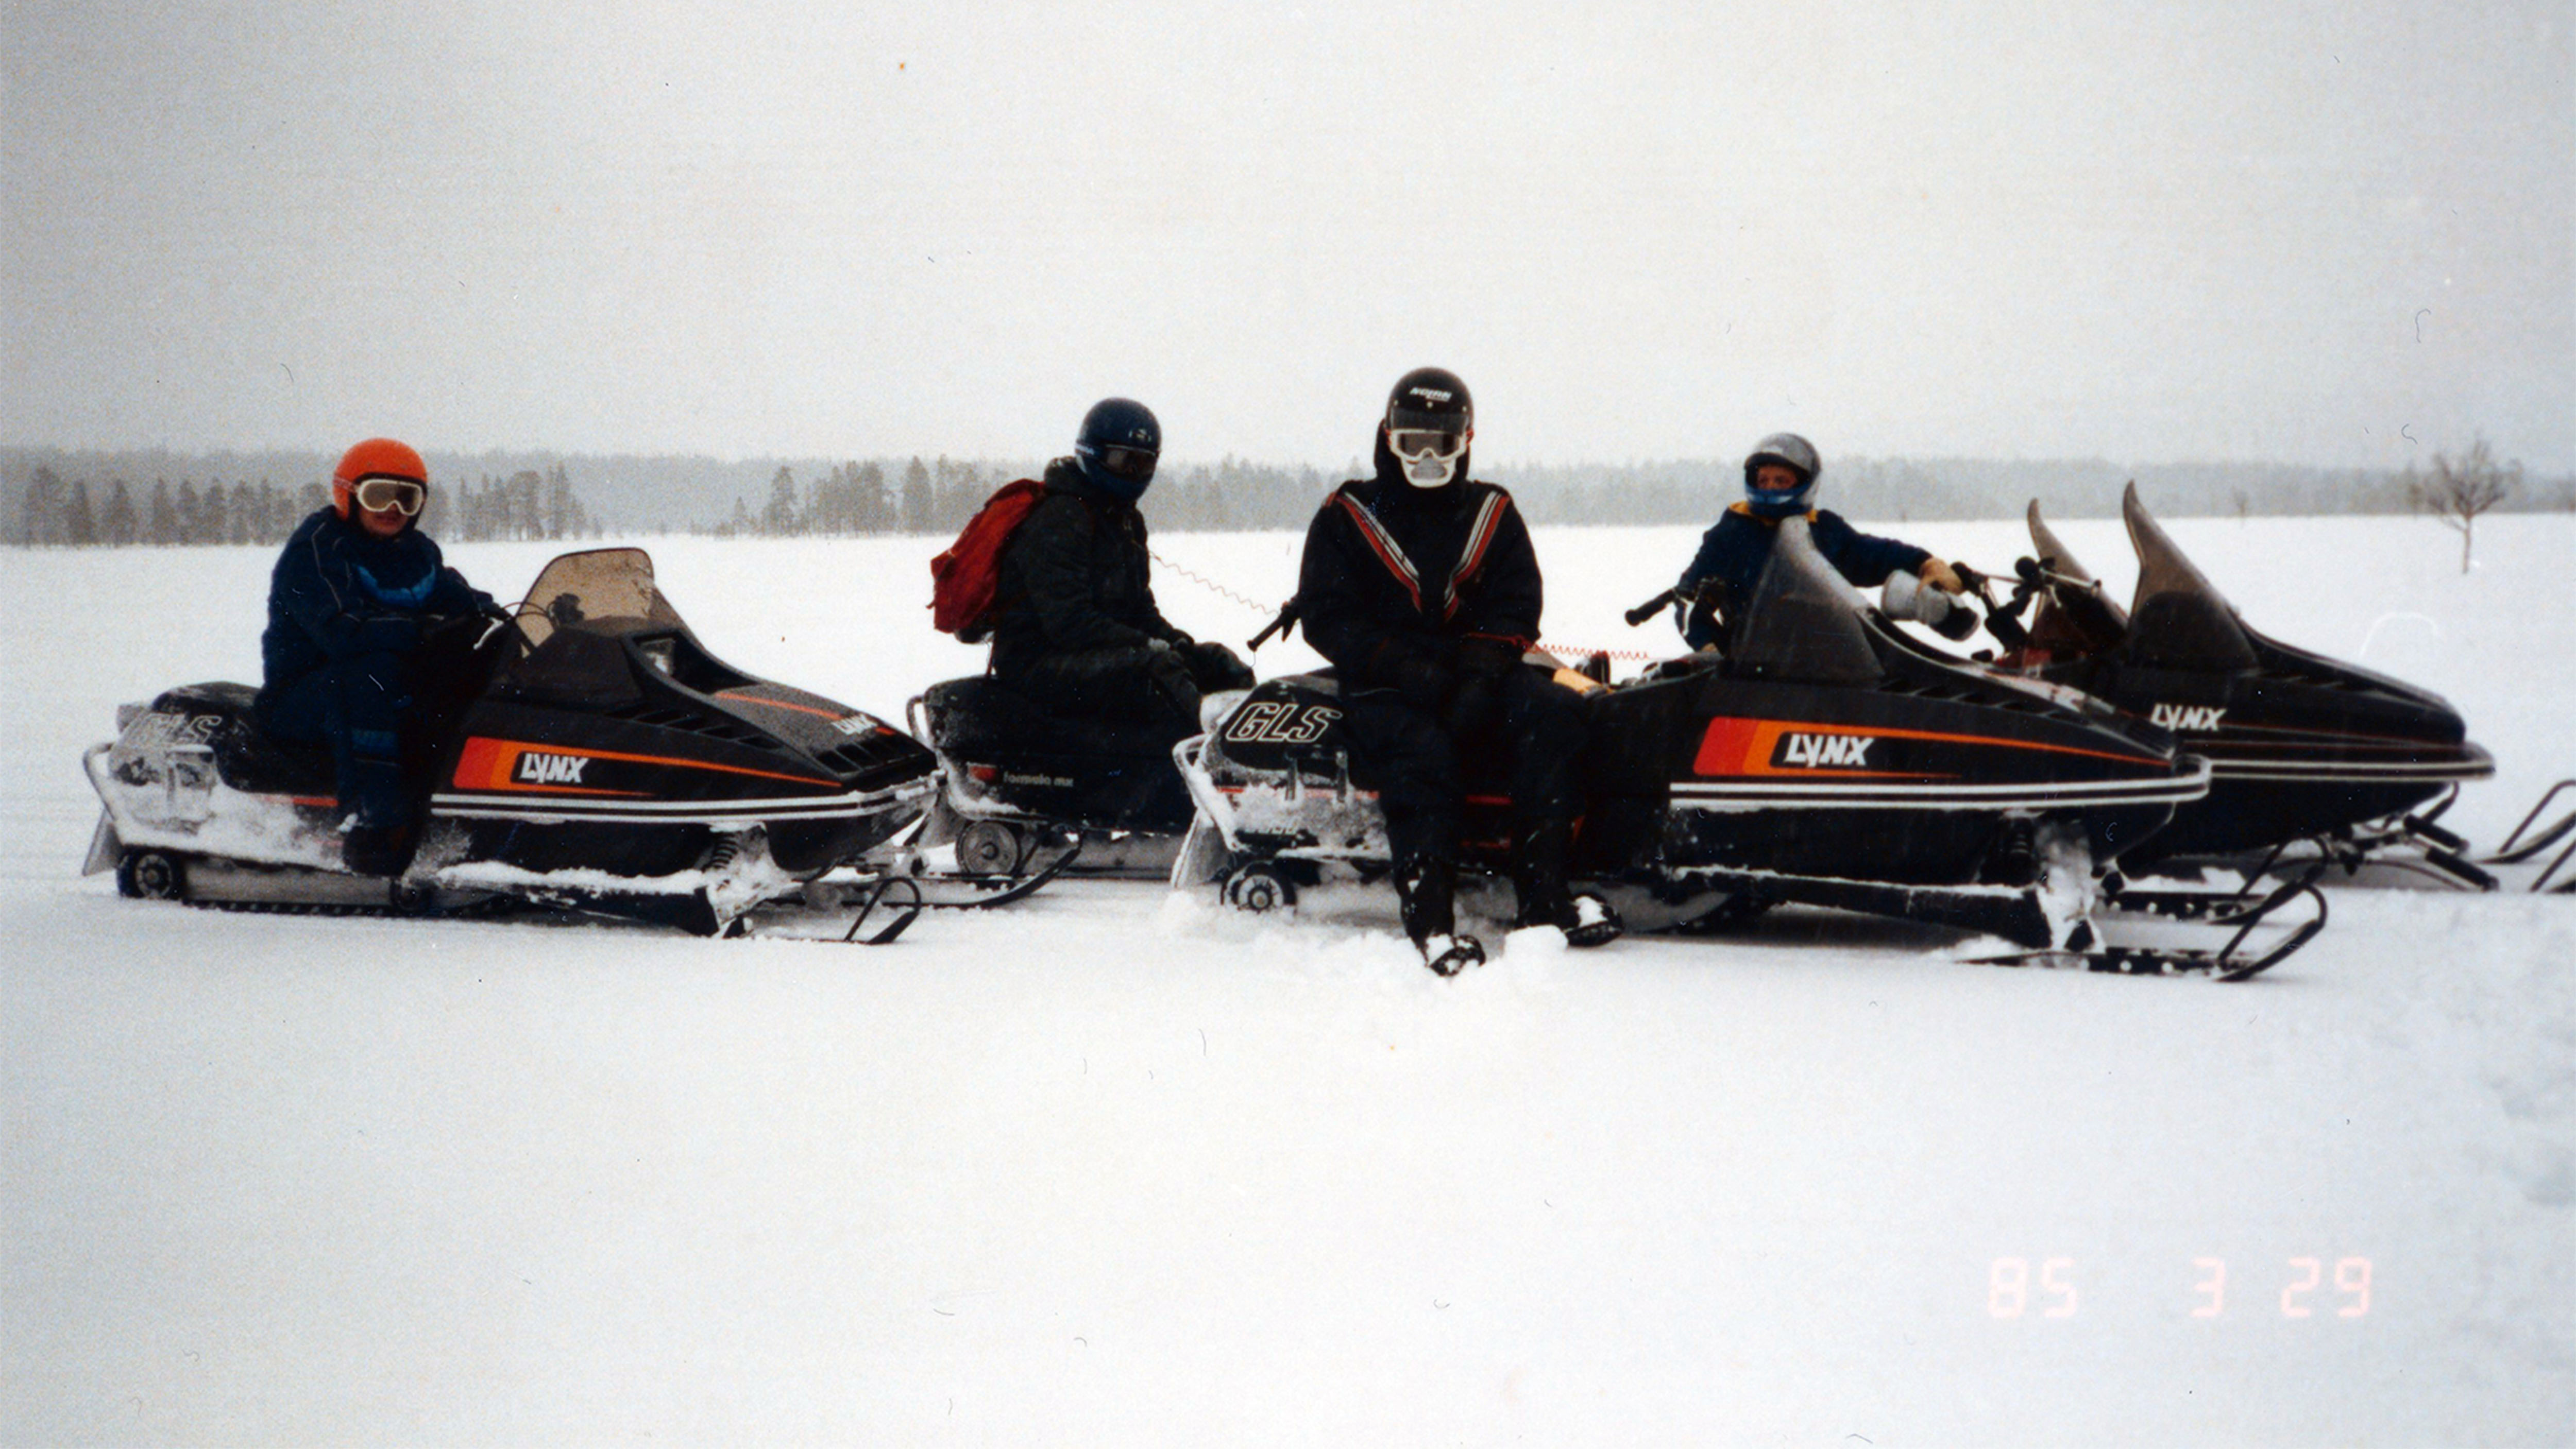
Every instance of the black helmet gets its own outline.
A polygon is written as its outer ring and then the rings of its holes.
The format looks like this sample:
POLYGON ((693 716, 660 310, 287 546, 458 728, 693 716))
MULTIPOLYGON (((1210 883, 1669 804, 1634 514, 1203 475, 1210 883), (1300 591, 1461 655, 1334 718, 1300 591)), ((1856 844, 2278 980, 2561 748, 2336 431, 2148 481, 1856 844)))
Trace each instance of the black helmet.
POLYGON ((1415 487, 1436 488, 1447 485, 1463 470, 1464 456, 1473 432, 1473 401, 1463 381, 1445 369, 1423 367, 1407 373, 1390 392, 1381 440, 1407 479, 1415 487))
POLYGON ((1140 497, 1153 477, 1161 443, 1159 423, 1148 407, 1129 399, 1113 397, 1099 401, 1085 414, 1075 444, 1077 467, 1093 484, 1130 501, 1140 497))

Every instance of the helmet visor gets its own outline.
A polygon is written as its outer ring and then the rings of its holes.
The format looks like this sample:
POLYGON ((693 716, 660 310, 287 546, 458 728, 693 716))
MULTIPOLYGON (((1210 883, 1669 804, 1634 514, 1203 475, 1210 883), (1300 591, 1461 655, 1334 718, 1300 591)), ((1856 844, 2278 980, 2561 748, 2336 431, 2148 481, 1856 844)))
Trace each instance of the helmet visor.
POLYGON ((417 516, 426 498, 424 485, 410 480, 378 477, 364 480, 354 486, 352 493, 359 507, 371 512, 393 511, 407 517, 417 516))
POLYGON ((1094 452, 1094 460, 1106 474, 1126 482, 1141 483, 1150 481, 1156 469, 1158 454, 1152 450, 1116 445, 1098 447, 1094 452))
POLYGON ((1422 429, 1391 429, 1388 434, 1388 447, 1399 459, 1409 463, 1431 459, 1446 460, 1453 459, 1464 453, 1468 440, 1468 433, 1422 429))

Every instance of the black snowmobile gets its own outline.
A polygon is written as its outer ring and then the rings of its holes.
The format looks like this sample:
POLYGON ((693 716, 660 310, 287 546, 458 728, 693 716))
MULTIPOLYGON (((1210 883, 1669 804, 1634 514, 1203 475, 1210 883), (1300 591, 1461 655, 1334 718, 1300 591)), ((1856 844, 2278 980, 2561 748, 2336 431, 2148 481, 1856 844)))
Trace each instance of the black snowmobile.
MULTIPOLYGON (((2279 961, 2323 926, 2323 900, 2302 885, 2181 920, 2160 901, 2110 901, 2096 879, 2209 789, 2208 762, 2175 752, 2173 736, 2069 688, 1986 671, 1921 646, 1833 573, 1795 518, 1784 523, 1762 578, 1724 648, 1664 663, 1637 681, 1600 689, 1574 873, 1613 901, 1632 929, 1706 928, 1786 902, 1819 905, 1948 925, 2000 936, 2020 949, 1996 960, 2145 973, 2192 970, 2242 978, 2279 961)), ((1294 903, 1299 888, 1334 878, 1375 878, 1387 871, 1387 844, 1371 781, 1343 744, 1337 686, 1329 673, 1280 677, 1259 685, 1219 726, 1176 752, 1203 817, 1173 871, 1176 886, 1217 882, 1226 901, 1253 911, 1294 903)), ((1495 864, 1504 799, 1470 781, 1470 849, 1495 864)))
MULTIPOLYGON (((629 547, 563 555, 543 569, 511 622, 469 617, 428 630, 429 647, 457 650, 449 676, 466 681, 419 729, 414 778, 429 780, 420 848, 406 871, 391 883, 344 867, 330 756, 269 740, 252 723, 252 688, 227 682, 183 686, 119 711, 118 739, 89 749, 83 763, 105 806, 86 870, 114 869, 124 895, 254 907, 439 911, 524 903, 653 921, 707 934, 731 932, 751 909, 787 899, 874 906, 889 887, 884 872, 863 871, 838 892, 815 884, 920 817, 934 789, 934 760, 909 736, 865 712, 731 668, 703 647, 655 585, 649 556, 629 547)), ((898 883, 893 926, 870 939, 891 939, 920 903, 918 889, 898 883)))
POLYGON ((2140 571, 2129 611, 2114 604, 2030 504, 2027 518, 2037 558, 2023 560, 2012 599, 1989 614, 1989 628, 2008 649, 1997 669, 2077 688, 2136 718, 2169 730, 2212 765, 2208 796, 2178 808, 2171 825, 2122 860, 2124 870, 2193 873, 2203 864, 2233 865, 2253 879, 2326 861, 2352 873, 2371 860, 2475 889, 2493 889, 2495 878, 2467 857, 2464 840, 2434 823, 2464 782, 2492 777, 2493 759, 2465 736, 2464 720, 2448 702, 2426 690, 2275 641, 2249 627, 2149 515, 2131 484, 2121 505, 2140 571), (2024 604, 2037 602, 2026 631, 2017 622, 2024 604))
POLYGON ((915 845, 927 859, 938 860, 942 846, 953 850, 955 870, 966 877, 1025 881, 1050 872, 1160 879, 1168 875, 1195 808, 1175 769, 1168 737, 1143 726, 1055 716, 986 675, 935 684, 908 705, 908 722, 939 760, 939 793, 915 845))

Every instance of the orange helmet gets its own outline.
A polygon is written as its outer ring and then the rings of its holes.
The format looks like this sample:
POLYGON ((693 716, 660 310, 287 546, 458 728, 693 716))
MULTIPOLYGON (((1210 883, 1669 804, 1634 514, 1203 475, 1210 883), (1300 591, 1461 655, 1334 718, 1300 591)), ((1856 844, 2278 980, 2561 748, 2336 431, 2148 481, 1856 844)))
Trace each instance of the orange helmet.
POLYGON ((401 479, 417 483, 426 491, 429 473, 420 454, 407 444, 388 438, 371 438, 349 448, 335 468, 332 480, 331 504, 338 517, 349 518, 353 490, 358 483, 377 477, 401 479))

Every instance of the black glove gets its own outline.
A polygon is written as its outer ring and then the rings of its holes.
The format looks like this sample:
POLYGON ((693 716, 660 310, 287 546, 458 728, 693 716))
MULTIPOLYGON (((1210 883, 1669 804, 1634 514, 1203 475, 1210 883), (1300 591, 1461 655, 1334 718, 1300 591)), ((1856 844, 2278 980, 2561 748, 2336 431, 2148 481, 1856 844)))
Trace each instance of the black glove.
POLYGON ((1444 709, 1457 688, 1457 672, 1443 651, 1428 641, 1407 639, 1401 636, 1384 641, 1372 654, 1370 672, 1377 682, 1396 691, 1406 702, 1422 710, 1437 713, 1444 709))
POLYGON ((1195 642, 1177 646, 1188 662, 1191 675, 1202 691, 1211 691, 1250 688, 1255 681, 1254 672, 1229 647, 1217 642, 1195 642))
POLYGON ((1147 676, 1155 691, 1195 724, 1199 717, 1200 691, 1192 676, 1186 658, 1167 641, 1156 639, 1149 644, 1145 667, 1147 676))

